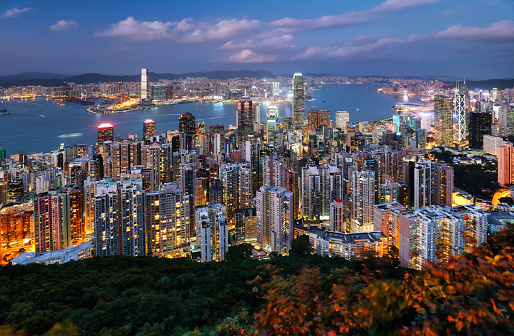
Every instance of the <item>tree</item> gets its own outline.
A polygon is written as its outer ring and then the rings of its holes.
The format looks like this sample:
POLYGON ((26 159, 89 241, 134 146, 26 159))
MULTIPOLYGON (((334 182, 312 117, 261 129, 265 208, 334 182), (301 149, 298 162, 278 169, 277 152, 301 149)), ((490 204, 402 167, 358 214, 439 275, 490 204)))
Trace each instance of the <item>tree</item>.
POLYGON ((250 259, 252 256, 252 246, 249 244, 239 244, 241 245, 230 246, 226 254, 225 255, 225 259, 228 261, 238 261, 250 259))
POLYGON ((289 250, 289 254, 292 256, 301 256, 310 255, 312 252, 312 247, 309 241, 309 236, 305 235, 302 235, 292 241, 291 245, 291 249, 289 250))

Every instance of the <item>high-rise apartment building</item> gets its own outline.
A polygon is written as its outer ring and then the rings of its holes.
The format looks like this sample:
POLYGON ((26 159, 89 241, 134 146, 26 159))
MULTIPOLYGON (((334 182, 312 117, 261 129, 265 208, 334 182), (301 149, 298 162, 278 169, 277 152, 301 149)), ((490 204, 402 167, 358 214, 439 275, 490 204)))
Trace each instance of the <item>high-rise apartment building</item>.
POLYGON ((335 198, 330 205, 330 230, 337 232, 346 232, 346 228, 344 212, 344 203, 340 198, 335 198))
POLYGON ((213 261, 223 261, 228 250, 228 227, 226 219, 226 215, 225 206, 221 204, 210 204, 205 207, 198 208, 196 211, 196 239, 197 247, 200 249, 202 262, 213 261))
POLYGON ((353 171, 351 181, 352 188, 351 201, 351 223, 350 227, 352 232, 366 232, 373 231, 373 208, 375 200, 375 171, 363 170, 361 171, 353 171))
POLYGON ((146 193, 145 209, 146 223, 146 237, 147 251, 153 255, 164 255, 189 244, 191 238, 190 219, 190 197, 184 194, 183 189, 178 187, 176 183, 168 183, 161 186, 158 191, 146 193))
POLYGON ((34 215, 35 237, 35 243, 36 253, 39 253, 60 250, 70 246, 71 242, 70 209, 70 195, 65 193, 60 193, 52 191, 45 195, 40 196, 34 202, 34 215))
POLYGON ((293 235, 293 229, 294 213, 292 205, 293 203, 293 193, 284 188, 278 187, 262 186, 258 191, 256 197, 257 221, 256 225, 257 229, 257 242, 262 246, 270 251, 282 254, 288 254, 293 235))
POLYGON ((190 136, 194 136, 196 134, 195 125, 195 119, 194 115, 189 112, 186 112, 180 116, 179 121, 179 132, 182 133, 186 133, 190 135, 190 136))
POLYGON ((304 84, 303 75, 300 73, 295 73, 293 77, 292 87, 293 93, 293 101, 292 105, 293 115, 293 121, 294 129, 300 129, 303 127, 305 119, 305 111, 304 88, 304 84))

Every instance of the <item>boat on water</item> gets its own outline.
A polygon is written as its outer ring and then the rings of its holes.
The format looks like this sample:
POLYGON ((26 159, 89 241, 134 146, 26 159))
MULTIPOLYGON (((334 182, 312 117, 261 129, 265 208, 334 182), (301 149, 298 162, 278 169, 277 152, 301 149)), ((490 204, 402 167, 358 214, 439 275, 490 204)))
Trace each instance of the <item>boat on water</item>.
POLYGON ((0 111, 0 115, 9 115, 12 113, 7 112, 7 109, 3 109, 1 110, 0 111))

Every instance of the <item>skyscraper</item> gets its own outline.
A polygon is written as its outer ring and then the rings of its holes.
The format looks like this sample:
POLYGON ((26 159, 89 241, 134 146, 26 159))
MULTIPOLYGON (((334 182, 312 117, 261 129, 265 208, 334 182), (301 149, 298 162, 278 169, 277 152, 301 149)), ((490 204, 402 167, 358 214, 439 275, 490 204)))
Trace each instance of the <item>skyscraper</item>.
POLYGON ((339 128, 344 131, 346 130, 346 127, 349 122, 349 112, 345 111, 336 111, 335 118, 335 127, 338 128, 339 128))
POLYGON ((98 143, 99 145, 103 145, 105 141, 114 141, 114 129, 112 124, 108 123, 103 123, 98 126, 98 143))
POLYGON ((434 97, 434 106, 435 126, 438 131, 438 135, 437 139, 439 144, 449 147, 453 146, 453 130, 452 101, 452 97, 438 95, 434 97))
POLYGON ((149 88, 148 85, 148 70, 147 68, 143 68, 141 71, 141 99, 145 99, 149 98, 148 93, 149 88))
POLYGON ((311 130, 315 132, 317 128, 321 126, 321 125, 330 126, 330 112, 326 110, 309 110, 308 113, 308 126, 309 130, 311 130))
POLYGON ((455 92, 454 109, 454 115, 457 121, 457 131, 455 135, 455 138, 459 143, 465 140, 467 135, 467 128, 468 118, 466 107, 466 101, 465 103, 466 98, 464 94, 459 92, 455 92))
POLYGON ((352 232, 366 232, 373 231, 373 216, 375 196, 375 171, 363 170, 361 171, 352 171, 352 184, 351 207, 351 228, 352 232))
POLYGON ((492 118, 491 113, 485 112, 469 112, 469 133, 468 137, 469 141, 469 147, 473 149, 479 149, 483 148, 483 143, 484 135, 490 135, 492 127, 492 118))
POLYGON ((248 135, 253 134, 254 110, 254 105, 252 101, 249 97, 245 96, 238 102, 237 119, 237 133, 238 131, 237 143, 240 144, 244 143, 247 139, 248 135))
POLYGON ((305 118, 305 111, 304 90, 304 86, 303 75, 300 73, 295 73, 293 77, 292 89, 293 91, 293 102, 292 104, 294 129, 301 129, 303 126, 305 118))
POLYGON ((151 120, 152 119, 148 119, 143 122, 143 138, 146 139, 156 135, 156 125, 155 121, 151 120))
POLYGON ((209 204, 205 207, 197 208, 196 213, 196 238, 197 246, 200 250, 201 254, 201 261, 203 262, 215 260, 220 261, 224 260, 224 256, 228 249, 228 226, 226 220, 226 207, 221 204, 209 204))
POLYGON ((498 147, 498 183, 503 186, 509 185, 510 184, 514 184, 514 147, 512 143, 505 141, 504 144, 498 147))
POLYGON ((71 245, 70 207, 70 199, 69 194, 53 192, 37 198, 34 202, 34 213, 35 241, 36 253, 46 252, 63 249, 71 245))
POLYGON ((293 201, 293 193, 284 188, 278 187, 262 186, 258 191, 256 197, 257 221, 257 242, 262 246, 273 252, 277 252, 281 254, 287 254, 293 237, 293 222, 294 218, 293 201))
POLYGON ((190 136, 194 136, 196 132, 195 129, 195 119, 194 115, 189 112, 186 112, 180 116, 179 121, 179 132, 189 134, 190 136))
POLYGON ((271 104, 268 108, 267 112, 266 129, 267 141, 269 144, 276 145, 276 137, 275 132, 278 128, 278 110, 276 106, 272 105, 271 104))

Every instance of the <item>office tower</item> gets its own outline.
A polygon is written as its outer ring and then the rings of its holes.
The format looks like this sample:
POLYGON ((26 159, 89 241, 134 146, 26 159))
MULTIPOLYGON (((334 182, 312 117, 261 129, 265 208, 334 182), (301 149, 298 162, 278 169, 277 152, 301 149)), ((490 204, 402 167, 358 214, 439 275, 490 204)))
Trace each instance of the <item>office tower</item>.
POLYGON ((239 101, 236 118, 237 124, 237 144, 239 145, 245 142, 250 134, 253 134, 254 112, 255 107, 250 98, 245 96, 239 101))
POLYGON ((456 141, 460 143, 466 139, 467 135, 467 125, 469 117, 468 118, 466 107, 466 99, 464 94, 459 92, 455 92, 454 109, 454 115, 457 121, 457 131, 455 137, 456 141))
POLYGON ((380 204, 374 206, 374 231, 378 231, 382 232, 387 239, 388 243, 388 246, 394 246, 398 249, 399 235, 399 229, 398 222, 397 218, 400 212, 406 210, 405 206, 402 205, 397 202, 389 202, 391 203, 380 204))
POLYGON ((293 124, 295 130, 300 129, 304 126, 305 115, 304 86, 303 75, 300 73, 295 73, 293 77, 293 81, 292 85, 293 95, 292 109, 293 113, 293 124))
POLYGON ((151 97, 153 102, 156 103, 161 103, 167 100, 167 86, 165 85, 160 84, 156 84, 151 87, 151 97))
POLYGON ((103 145, 105 141, 114 141, 114 129, 112 124, 108 123, 103 123, 98 126, 98 145, 103 145))
POLYGON ((256 225, 257 229, 257 242, 262 246, 270 251, 282 254, 288 254, 293 235, 293 229, 294 213, 292 205, 293 199, 293 193, 284 188, 278 187, 262 186, 258 191, 256 197, 256 201, 257 221, 256 225))
POLYGON ((346 227, 344 219, 344 203, 340 198, 335 198, 330 205, 330 230, 338 232, 346 232, 346 227))
POLYGON ((71 245, 70 209, 70 199, 69 194, 52 192, 46 195, 38 197, 34 202, 34 215, 35 237, 35 243, 36 253, 48 252, 63 249, 71 245))
POLYGON ((266 127, 266 135, 267 141, 268 143, 276 146, 276 135, 275 133, 278 129, 278 110, 276 106, 272 105, 271 104, 268 108, 267 112, 266 127))
POLYGON ((256 223, 257 219, 256 214, 256 208, 247 208, 245 209, 237 209, 235 212, 235 237, 236 241, 253 240, 257 238, 256 229, 256 223))
POLYGON ((144 139, 148 139, 151 137, 156 135, 156 125, 155 121, 151 120, 152 119, 148 119, 143 122, 143 137, 144 139))
POLYGON ((225 254, 228 250, 228 227, 226 219, 226 209, 224 205, 211 203, 206 207, 201 207, 196 210, 196 240, 197 246, 200 250, 201 254, 201 261, 204 262, 216 260, 217 261, 223 261, 225 254))
POLYGON ((84 192, 83 188, 77 185, 70 185, 64 188, 64 193, 69 194, 70 214, 70 230, 71 240, 75 240, 84 238, 85 234, 85 225, 84 192))
POLYGON ((350 227, 352 232, 366 232, 373 231, 373 209, 375 198, 375 171, 361 170, 363 171, 353 171, 351 180, 352 184, 351 205, 351 223, 350 227))
POLYGON ((89 179, 92 181, 97 181, 103 178, 103 160, 102 156, 98 154, 94 154, 92 158, 88 161, 89 179))
MULTIPOLYGON (((503 137, 514 136, 514 107, 509 107, 500 105, 497 107, 499 119, 499 135, 503 137)), ((498 104, 495 104, 494 108, 498 104)))
POLYGON ((141 71, 141 99, 148 99, 149 97, 149 92, 148 73, 148 69, 144 68, 141 71))
POLYGON ((93 243, 95 256, 109 256, 120 255, 120 244, 121 236, 119 224, 120 220, 118 186, 117 182, 108 181, 98 184, 95 188, 95 196, 93 200, 94 206, 94 234, 93 243))
POLYGON ((469 133, 468 137, 469 141, 469 147, 473 149, 479 149, 483 148, 484 142, 484 135, 490 135, 492 128, 492 118, 491 113, 487 112, 469 112, 469 133))
POLYGON ((449 166, 444 162, 438 162, 436 165, 436 179, 435 183, 436 193, 436 198, 434 204, 445 206, 452 206, 453 202, 454 180, 454 171, 453 167, 449 166))
POLYGON ((349 112, 345 111, 336 111, 335 118, 335 127, 338 128, 339 128, 344 131, 346 128, 349 122, 349 112))
POLYGON ((317 129, 317 128, 323 125, 328 126, 326 127, 330 126, 330 112, 325 110, 309 110, 308 113, 308 129, 314 131, 314 133, 317 129))
POLYGON ((193 137, 196 133, 195 126, 195 119, 194 115, 188 112, 186 112, 180 116, 179 121, 179 132, 188 134, 193 137))
POLYGON ((512 143, 504 141, 504 144, 498 147, 498 183, 503 186, 514 184, 514 147, 512 143))
POLYGON ((438 135, 437 139, 439 144, 449 147, 453 146, 453 118, 452 113, 453 103, 451 97, 438 95, 434 97, 434 110, 435 126, 438 131, 438 135))
POLYGON ((491 154, 497 156, 498 156, 498 150, 501 145, 503 145, 504 141, 503 138, 490 135, 484 135, 483 138, 483 145, 484 153, 491 154))

